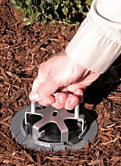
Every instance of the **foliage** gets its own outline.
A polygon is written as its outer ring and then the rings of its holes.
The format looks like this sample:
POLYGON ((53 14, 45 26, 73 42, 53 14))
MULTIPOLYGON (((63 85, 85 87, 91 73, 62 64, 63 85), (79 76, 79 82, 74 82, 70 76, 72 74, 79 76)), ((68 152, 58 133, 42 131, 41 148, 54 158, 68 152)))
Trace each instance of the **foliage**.
POLYGON ((67 23, 79 24, 86 15, 89 10, 90 5, 92 2, 92 0, 10 0, 10 1, 13 5, 15 9, 20 9, 23 15, 23 20, 28 24, 30 24, 34 22, 34 21, 38 21, 42 22, 49 21, 52 23, 56 21, 67 23))

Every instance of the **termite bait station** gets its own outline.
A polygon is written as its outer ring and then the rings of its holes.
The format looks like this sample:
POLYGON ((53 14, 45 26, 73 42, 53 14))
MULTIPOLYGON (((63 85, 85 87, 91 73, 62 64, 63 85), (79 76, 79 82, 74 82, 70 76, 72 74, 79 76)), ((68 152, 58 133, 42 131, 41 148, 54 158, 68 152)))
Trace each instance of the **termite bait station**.
POLYGON ((25 108, 20 111, 13 117, 11 121, 10 128, 13 138, 20 144, 24 146, 29 149, 37 151, 59 151, 74 150, 78 150, 84 148, 88 144, 92 142, 97 134, 98 127, 97 126, 96 118, 86 109, 77 105, 74 110, 70 111, 65 109, 62 109, 58 110, 50 106, 49 107, 45 107, 41 106, 37 103, 32 103, 27 107, 25 108))

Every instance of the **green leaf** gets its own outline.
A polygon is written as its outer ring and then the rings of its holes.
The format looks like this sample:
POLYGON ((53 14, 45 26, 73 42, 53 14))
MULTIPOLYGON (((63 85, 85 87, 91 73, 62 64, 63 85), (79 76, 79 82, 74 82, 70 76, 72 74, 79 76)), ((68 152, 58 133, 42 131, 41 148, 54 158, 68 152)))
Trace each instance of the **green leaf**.
POLYGON ((26 5, 29 5, 27 6, 31 5, 32 1, 33 0, 25 0, 26 5))
POLYGON ((57 22, 62 22, 65 24, 70 23, 78 25, 79 21, 77 24, 78 17, 82 17, 79 19, 82 20, 83 18, 87 13, 92 2, 92 0, 54 0, 50 3, 47 2, 47 0, 10 0, 10 1, 14 7, 14 9, 17 9, 19 7, 22 12, 23 18, 28 18, 27 22, 31 22, 35 21, 46 22, 44 21, 54 22, 59 21, 57 22))
POLYGON ((86 4, 90 6, 92 2, 92 0, 86 0, 86 4))
POLYGON ((68 8, 67 7, 63 7, 62 10, 63 14, 66 15, 67 15, 68 11, 68 8))
POLYGON ((10 0, 10 2, 12 5, 16 5, 16 1, 14 0, 10 0))

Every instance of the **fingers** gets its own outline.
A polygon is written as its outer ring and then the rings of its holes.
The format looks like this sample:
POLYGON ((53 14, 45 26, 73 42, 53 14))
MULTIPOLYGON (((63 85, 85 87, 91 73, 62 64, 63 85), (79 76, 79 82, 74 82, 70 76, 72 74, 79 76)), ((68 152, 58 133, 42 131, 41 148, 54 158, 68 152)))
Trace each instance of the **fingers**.
POLYGON ((70 110, 74 109, 76 105, 80 102, 83 102, 83 93, 82 89, 78 88, 79 86, 80 88, 79 83, 70 85, 68 87, 62 88, 61 87, 61 92, 55 93, 57 94, 53 96, 53 95, 57 88, 56 84, 51 82, 50 83, 46 81, 47 82, 41 82, 38 89, 38 78, 36 78, 33 84, 33 89, 29 96, 31 101, 35 102, 39 102, 41 104, 39 105, 47 106, 51 105, 57 109, 61 109, 64 108, 70 110))
POLYGON ((71 110, 75 108, 75 107, 79 102, 79 97, 76 96, 72 94, 70 94, 67 99, 65 103, 65 109, 71 110))
POLYGON ((67 97, 68 97, 66 93, 59 92, 55 94, 55 103, 54 103, 51 105, 57 109, 61 109, 65 107, 65 103, 67 99, 67 97))
MULTIPOLYGON (((55 96, 55 103, 54 103, 51 105, 57 109, 59 109, 66 108, 64 109, 70 110, 74 109, 77 104, 79 104, 80 100, 80 96, 77 96, 73 94, 71 94, 59 92, 59 94, 58 92, 55 96)), ((81 98, 82 100, 82 95, 81 98)))
POLYGON ((38 101, 40 105, 47 106, 51 105, 55 102, 55 98, 53 96, 49 96, 49 97, 44 98, 38 101))
POLYGON ((29 98, 30 100, 34 102, 36 102, 40 100, 40 97, 38 91, 32 91, 31 93, 30 91, 29 98))
POLYGON ((47 106, 51 105, 57 109, 61 109, 64 108, 70 110, 74 109, 77 104, 80 104, 78 103, 82 100, 82 96, 77 96, 73 94, 63 93, 64 92, 60 92, 56 93, 54 96, 50 96, 45 98, 41 98, 36 95, 38 93, 35 93, 35 99, 33 94, 31 98, 31 94, 30 93, 30 98, 33 100, 31 101, 38 102, 40 103, 40 105, 47 106))
POLYGON ((55 101, 55 97, 53 96, 45 97, 43 98, 39 96, 38 92, 31 92, 29 96, 29 97, 31 101, 40 103, 40 105, 47 106, 53 104, 55 101))
POLYGON ((78 85, 74 84, 71 84, 73 85, 70 85, 66 87, 61 89, 62 92, 69 92, 79 96, 83 96, 83 94, 84 88, 79 88, 81 87, 77 84, 78 85))

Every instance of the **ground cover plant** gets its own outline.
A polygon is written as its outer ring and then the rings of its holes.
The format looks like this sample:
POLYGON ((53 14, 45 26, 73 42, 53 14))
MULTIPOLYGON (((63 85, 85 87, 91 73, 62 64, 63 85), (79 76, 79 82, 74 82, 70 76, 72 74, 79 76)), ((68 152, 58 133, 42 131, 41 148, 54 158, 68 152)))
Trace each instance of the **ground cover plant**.
POLYGON ((21 12, 24 18, 24 21, 28 24, 30 24, 34 22, 35 21, 45 22, 46 21, 53 23, 57 22, 55 21, 66 23, 64 24, 70 23, 74 24, 79 25, 80 21, 82 21, 82 20, 89 10, 90 5, 92 1, 93 0, 75 0, 69 1, 71 0, 40 0, 42 1, 36 0, 10 0, 11 3, 14 7, 14 9, 19 9, 21 12))
POLYGON ((22 146, 17 144, 15 140, 13 140, 10 131, 10 122, 12 118, 18 111, 26 106, 30 103, 28 96, 32 86, 32 82, 36 76, 38 67, 41 62, 45 61, 56 53, 64 49, 76 32, 77 28, 70 29, 70 25, 60 24, 56 23, 52 24, 36 22, 31 25, 25 25, 22 20, 21 15, 18 11, 13 10, 12 6, 9 2, 9 0, 0 0, 0 166, 71 166, 69 165, 78 166, 121 166, 121 69, 121 57, 116 61, 104 75, 86 90, 85 97, 84 107, 97 113, 98 130, 98 134, 93 143, 81 150, 76 151, 56 152, 36 152, 29 150, 22 146))

